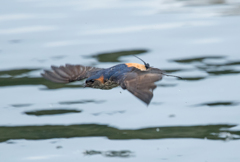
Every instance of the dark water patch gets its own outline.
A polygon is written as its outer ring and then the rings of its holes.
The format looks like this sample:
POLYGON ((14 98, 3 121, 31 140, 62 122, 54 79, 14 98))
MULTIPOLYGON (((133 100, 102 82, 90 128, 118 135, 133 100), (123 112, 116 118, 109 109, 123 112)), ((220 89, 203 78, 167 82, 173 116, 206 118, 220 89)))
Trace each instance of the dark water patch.
POLYGON ((232 61, 227 63, 223 66, 229 66, 236 65, 240 65, 240 61, 232 61))
POLYGON ((94 113, 91 115, 97 116, 101 115, 103 112, 98 112, 100 113, 94 113))
POLYGON ((176 115, 175 114, 171 114, 167 117, 172 118, 176 117, 176 115))
POLYGON ((54 144, 58 142, 56 141, 51 141, 50 143, 54 144))
POLYGON ((137 55, 148 52, 148 50, 138 49, 140 50, 136 50, 120 51, 116 52, 102 53, 95 55, 91 56, 94 58, 95 58, 100 62, 120 62, 119 58, 122 56, 137 55))
POLYGON ((198 65, 194 67, 201 71, 207 72, 207 70, 214 69, 216 68, 209 67, 204 65, 198 65))
POLYGON ((225 101, 227 102, 214 102, 204 103, 196 105, 197 106, 208 106, 212 107, 219 106, 235 106, 240 104, 237 102, 225 101))
POLYGON ((59 55, 61 56, 54 56, 50 58, 54 60, 59 60, 65 58, 67 56, 63 55, 59 55))
POLYGON ((207 77, 181 77, 183 78, 178 80, 194 81, 197 81, 205 79, 207 77))
MULTIPOLYGON (((210 59, 214 60, 215 59, 222 59, 226 57, 220 56, 210 56, 206 57, 201 57, 186 59, 184 59, 172 60, 179 63, 191 64, 192 63, 198 62, 198 64, 194 67, 201 71, 203 71, 207 73, 212 76, 216 76, 234 74, 239 74, 240 72, 240 70, 234 69, 233 69, 234 67, 232 66, 240 65, 240 61, 239 60, 231 61, 224 60, 223 59, 224 63, 209 63, 206 61, 204 60, 210 59)), ((185 78, 185 80, 196 80, 196 78, 185 78)), ((197 80, 199 80, 198 78, 197 80)))
POLYGON ((14 69, 16 70, 12 70, 0 71, 0 76, 3 75, 9 75, 13 77, 14 76, 25 74, 36 70, 40 70, 38 69, 14 69))
POLYGON ((220 75, 235 74, 239 74, 240 72, 239 70, 210 70, 212 71, 208 70, 206 72, 211 75, 220 75))
POLYGON ((9 41, 10 43, 14 44, 21 43, 23 41, 20 39, 13 39, 9 41))
POLYGON ((13 104, 10 106, 18 108, 24 107, 28 107, 34 104, 13 104))
POLYGON ((91 103, 96 103, 97 104, 105 102, 104 100, 98 100, 100 101, 92 100, 79 100, 77 101, 67 101, 59 102, 59 104, 64 105, 80 104, 91 103))
POLYGON ((107 112, 103 112, 93 113, 92 115, 96 116, 103 115, 103 114, 106 115, 107 114, 108 115, 121 114, 125 113, 125 111, 123 110, 119 111, 115 111, 107 112))
POLYGON ((188 6, 207 6, 216 5, 223 4, 227 4, 227 1, 225 0, 199 0, 201 1, 197 0, 190 1, 186 0, 182 0, 180 1, 185 1, 187 7, 188 6))
POLYGON ((225 63, 205 63, 205 66, 210 67, 224 67, 227 66, 225 67, 232 66, 236 66, 240 65, 240 61, 229 61, 225 63))
POLYGON ((107 157, 115 157, 126 158, 134 156, 133 152, 129 151, 130 150, 115 151, 98 151, 92 150, 88 150, 82 153, 85 155, 90 155, 88 156, 93 155, 101 155, 107 157))
POLYGON ((155 127, 139 129, 118 129, 107 125, 87 124, 83 124, 81 125, 55 125, 33 126, 0 126, 0 142, 7 141, 13 139, 28 139, 35 140, 44 139, 61 138, 84 137, 106 137, 109 139, 116 139, 120 140, 120 139, 124 140, 129 139, 155 139, 178 138, 192 138, 205 139, 205 138, 213 140, 226 140, 226 138, 218 135, 222 132, 228 133, 233 136, 231 140, 240 139, 240 131, 232 131, 228 129, 237 125, 219 125, 189 126, 167 127, 155 127))
POLYGON ((182 63, 187 64, 197 62, 202 62, 207 59, 222 59, 226 57, 224 56, 208 56, 204 57, 196 57, 184 59, 179 59, 171 60, 178 63, 182 63))
POLYGON ((33 58, 32 61, 34 61, 42 63, 47 61, 47 59, 43 59, 33 58))
POLYGON ((25 112, 25 114, 30 115, 38 116, 51 115, 65 114, 70 113, 79 113, 83 111, 71 109, 53 109, 51 110, 43 110, 33 111, 29 111, 25 112))
POLYGON ((61 146, 56 146, 56 149, 60 149, 64 147, 61 146))
POLYGON ((82 85, 74 85, 68 84, 54 83, 43 78, 34 78, 26 77, 23 77, 19 78, 1 78, 0 81, 0 87, 9 86, 15 86, 32 85, 45 85, 46 87, 47 88, 42 88, 43 90, 46 89, 51 89, 68 88, 79 88, 84 86, 82 85))
POLYGON ((5 142, 8 144, 15 144, 17 142, 10 141, 5 142))
POLYGON ((240 15, 240 9, 239 5, 231 8, 229 8, 221 12, 222 14, 222 16, 233 16, 240 15))
POLYGON ((125 112, 126 111, 113 111, 111 112, 106 112, 107 115, 112 115, 121 113, 119 114, 121 114, 125 112))
POLYGON ((157 84, 158 87, 173 87, 177 86, 177 84, 157 84))
POLYGON ((209 74, 210 75, 220 75, 235 74, 239 74, 240 72, 240 70, 233 69, 232 65, 233 66, 240 65, 240 61, 237 60, 233 61, 225 61, 225 63, 208 63, 204 60, 210 59, 214 60, 215 59, 222 59, 226 57, 220 56, 210 56, 206 57, 201 57, 186 59, 184 59, 172 60, 179 63, 189 64, 197 62, 199 63, 194 67, 201 71, 203 71, 209 74), (221 67, 221 69, 219 69, 220 67, 221 67), (222 68, 226 68, 224 69, 222 69, 222 68))
POLYGON ((159 105, 163 104, 163 102, 151 102, 151 105, 159 105))

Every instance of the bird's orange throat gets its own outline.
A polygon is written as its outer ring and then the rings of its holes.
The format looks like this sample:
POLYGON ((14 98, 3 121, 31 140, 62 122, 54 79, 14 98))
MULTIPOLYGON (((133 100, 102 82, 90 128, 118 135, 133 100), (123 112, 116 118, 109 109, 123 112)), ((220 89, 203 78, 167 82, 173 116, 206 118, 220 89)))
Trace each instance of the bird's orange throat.
POLYGON ((129 67, 133 67, 137 68, 142 71, 145 71, 146 69, 145 65, 144 65, 137 63, 127 63, 125 64, 129 67))

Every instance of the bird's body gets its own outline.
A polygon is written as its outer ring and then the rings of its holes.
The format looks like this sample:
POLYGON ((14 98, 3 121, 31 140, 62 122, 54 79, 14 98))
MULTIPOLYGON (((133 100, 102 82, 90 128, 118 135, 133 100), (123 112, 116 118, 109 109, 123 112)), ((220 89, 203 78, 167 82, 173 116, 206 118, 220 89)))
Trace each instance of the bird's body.
POLYGON ((153 91, 156 87, 155 82, 161 80, 164 73, 159 69, 155 68, 149 67, 149 64, 144 63, 145 65, 140 64, 136 63, 131 63, 119 64, 109 68, 103 69, 105 68, 98 68, 86 66, 78 65, 72 65, 66 64, 66 66, 62 66, 58 67, 52 66, 52 71, 45 70, 45 73, 42 74, 43 77, 51 81, 59 83, 67 83, 82 80, 86 78, 85 87, 89 87, 101 89, 111 89, 115 87, 120 86, 124 89, 126 89, 138 98, 147 104, 149 104, 153 96, 153 91))
POLYGON ((95 74, 87 78, 85 87, 89 87, 101 89, 111 89, 115 87, 119 86, 121 78, 124 78, 125 75, 133 70, 133 67, 141 67, 142 65, 142 69, 145 70, 146 70, 146 68, 144 69, 144 65, 139 64, 135 63, 129 63, 125 64, 119 64, 115 66, 105 69, 100 70, 95 74))

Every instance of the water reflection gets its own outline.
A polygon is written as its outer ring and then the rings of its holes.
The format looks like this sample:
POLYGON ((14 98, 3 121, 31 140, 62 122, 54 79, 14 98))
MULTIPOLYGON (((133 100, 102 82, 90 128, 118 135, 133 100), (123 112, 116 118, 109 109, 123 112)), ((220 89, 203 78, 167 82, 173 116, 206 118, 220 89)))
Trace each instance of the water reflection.
POLYGON ((106 115, 107 114, 108 115, 121 114, 126 112, 122 110, 123 111, 116 111, 104 112, 106 111, 102 112, 94 113, 91 115, 97 116, 102 115, 106 115))
POLYGON ((116 157, 125 158, 133 156, 133 152, 127 150, 117 151, 98 151, 92 150, 88 150, 83 153, 86 155, 102 155, 106 157, 116 157))
POLYGON ((207 77, 183 77, 183 80, 190 81, 197 81, 205 79, 207 77))
POLYGON ((84 86, 80 84, 83 82, 78 82, 81 83, 77 85, 71 84, 59 84, 53 83, 39 76, 40 77, 35 77, 29 76, 29 73, 32 72, 38 71, 42 71, 42 69, 14 69, 12 70, 0 71, 0 87, 7 86, 13 86, 32 85, 44 85, 47 87, 41 89, 54 89, 70 87, 73 88, 79 88, 84 86))
POLYGON ((105 102, 104 100, 98 100, 100 101, 92 100, 78 100, 76 101, 67 101, 59 102, 59 104, 64 105, 80 104, 89 103, 96 103, 97 104, 105 102))
POLYGON ((179 72, 183 71, 187 71, 187 69, 162 69, 164 72, 169 73, 179 72))
POLYGON ((211 59, 222 59, 226 57, 223 56, 207 56, 203 57, 195 57, 184 59, 179 59, 171 60, 178 63, 184 63, 185 64, 197 62, 203 62, 204 60, 211 59))
POLYGON ((139 129, 134 130, 128 129, 118 129, 107 125, 89 124, 83 124, 81 125, 67 125, 69 126, 61 125, 55 125, 33 126, 4 126, 0 127, 0 142, 2 142, 13 139, 29 139, 34 140, 43 139, 60 138, 83 137, 106 137, 110 139, 154 139, 177 138, 193 138, 206 139, 204 138, 215 140, 226 140, 226 138, 219 135, 221 132, 225 132, 229 133, 233 136, 232 140, 240 139, 240 131, 226 130, 233 127, 237 125, 221 125, 189 126, 167 127, 155 127, 139 129))
POLYGON ((27 104, 13 104, 10 106, 18 108, 24 107, 28 107, 34 104, 29 104, 25 103, 27 104))
POLYGON ((173 87, 177 86, 177 84, 157 84, 158 87, 173 87))
POLYGON ((138 49, 140 50, 136 50, 120 51, 116 52, 102 53, 95 55, 91 56, 94 58, 95 58, 100 62, 120 62, 119 58, 122 56, 137 55, 144 53, 145 53, 148 51, 144 49, 138 49))
POLYGON ((13 39, 9 41, 10 43, 15 44, 19 43, 23 40, 19 39, 13 39))
POLYGON ((238 102, 234 102, 228 101, 224 102, 220 101, 222 102, 214 102, 204 103, 196 105, 197 106, 208 106, 212 107, 219 106, 235 106, 240 104, 238 102))
POLYGON ((38 116, 51 115, 65 114, 70 113, 79 113, 83 111, 72 109, 53 109, 51 110, 43 110, 29 111, 25 112, 25 114, 30 115, 38 116))
POLYGON ((178 13, 182 11, 183 12, 189 11, 192 13, 200 13, 204 15, 211 16, 224 16, 239 15, 240 13, 240 8, 239 1, 219 0, 175 0, 171 1, 163 1, 161 5, 160 12, 168 12, 170 11, 171 13, 176 12, 178 13))
MULTIPOLYGON (((14 69, 12 70, 0 71, 0 77, 3 75, 7 76, 5 75, 7 75, 11 77, 13 77, 24 74, 34 71, 39 70, 41 69, 14 69)), ((0 85, 2 85, 1 83, 0 85)))
POLYGON ((48 159, 52 161, 66 161, 65 159, 79 159, 81 155, 77 150, 83 150, 87 148, 87 158, 92 160, 104 161, 101 156, 120 157, 131 155, 133 150, 137 154, 135 161, 145 161, 145 159, 153 159, 173 161, 177 155, 182 155, 182 161, 189 161, 189 159, 199 159, 199 161, 224 161, 224 159, 239 159, 237 152, 239 146, 240 132, 238 118, 239 110, 237 101, 240 58, 238 60, 239 24, 239 16, 212 17, 222 15, 235 15, 240 13, 239 3, 234 0, 191 0, 153 1, 116 1, 112 3, 108 1, 59 1, 28 1, 6 1, 2 3, 9 3, 7 8, 2 5, 0 19, 2 26, 0 31, 1 37, 0 56, 1 54, 0 88, 2 93, 0 137, 2 157, 6 161, 20 161, 48 159), (137 100, 127 98, 129 94, 118 96, 118 89, 113 90, 110 95, 102 92, 85 89, 87 96, 75 95, 75 99, 68 94, 74 94, 76 89, 82 90, 83 81, 76 84, 56 84, 41 78, 40 74, 43 70, 38 67, 46 67, 50 64, 61 65, 66 62, 73 63, 94 63, 106 66, 110 62, 118 63, 132 58, 132 54, 141 56, 147 54, 151 50, 150 62, 159 62, 162 68, 167 67, 166 72, 185 77, 183 81, 165 78, 156 84, 160 87, 155 92, 155 97, 150 108, 143 107, 137 100), (74 112, 70 115, 57 115, 59 110, 65 110, 79 111, 73 107, 81 107, 89 113, 74 112), (80 58, 84 55, 79 53, 92 54, 97 54, 92 56, 88 55, 91 59, 80 58), (59 142, 53 145, 47 140, 39 139, 53 139, 59 142), (169 127, 154 127, 159 123, 164 123, 169 127), (131 129, 119 129, 125 126, 131 123, 131 129), (176 58, 173 63, 167 64, 166 60, 176 58), (55 152, 60 155, 58 159, 52 159, 55 152), (158 140, 129 140, 131 139, 160 139, 158 140), (115 145, 119 139, 123 147, 115 145), (115 49, 126 49, 126 51, 110 51, 115 49), (152 150, 160 146, 158 153, 152 150), (77 125, 66 125, 70 123, 81 123, 77 125), (213 152, 221 147, 220 153, 213 152), (17 156, 12 156, 12 152, 17 152, 17 156), (203 125, 212 122, 216 125, 203 125), (78 138, 80 137, 98 137, 96 138, 78 138), (223 140, 235 140, 228 143, 223 140), (187 105, 200 106, 193 108, 187 105), (75 140, 67 138, 77 137, 75 140), (186 54, 190 57, 185 59, 186 54), (28 113, 23 115, 22 111, 28 113), (146 116, 151 118, 140 118, 146 116), (212 140, 201 140, 206 138, 212 140), (195 57, 197 53, 200 57, 195 57), (191 152, 189 157, 189 147, 191 152), (197 114, 198 118, 193 117, 197 114), (101 148, 104 143, 104 149, 101 148), (49 106, 49 110, 45 110, 49 106))
POLYGON ((58 55, 60 56, 54 56, 50 58, 54 60, 59 60, 64 58, 68 56, 62 55, 58 55))
POLYGON ((240 70, 207 70, 207 73, 211 75, 218 75, 233 74, 239 74, 240 72, 240 70))
POLYGON ((164 103, 162 102, 153 102, 150 104, 155 105, 160 105, 164 103))
MULTIPOLYGON (((193 66, 192 70, 202 71, 207 73, 210 76, 231 75, 229 74, 239 74, 240 72, 240 70, 236 69, 237 68, 235 67, 240 65, 240 61, 238 60, 231 61, 227 60, 227 57, 223 56, 206 56, 204 57, 195 57, 184 59, 179 59, 171 60, 177 63, 184 64, 188 64, 193 66)), ((208 77, 202 76, 200 77, 184 77, 184 80, 192 81, 201 80, 206 78, 208 77)), ((184 72, 187 70, 183 71, 184 72)))
POLYGON ((226 141, 233 140, 231 139, 236 138, 240 139, 240 135, 232 134, 228 132, 222 132, 218 133, 213 133, 211 134, 216 135, 220 137, 225 138, 226 141))
POLYGON ((239 65, 240 65, 240 61, 227 61, 224 63, 219 64, 215 64, 211 63, 213 64, 207 63, 204 64, 207 66, 220 67, 228 66, 239 65))
POLYGON ((45 88, 40 88, 43 90, 48 89, 52 89, 67 88, 71 87, 72 88, 82 88, 83 86, 84 85, 79 85, 63 84, 58 84, 50 82, 43 78, 39 77, 34 78, 28 77, 23 77, 21 78, 10 78, 12 79, 6 78, 1 78, 0 81, 0 87, 3 86, 13 86, 32 85, 44 85, 47 87, 45 88))
POLYGON ((226 0, 192 0, 190 1, 186 1, 188 5, 194 5, 198 6, 205 5, 211 5, 222 4, 226 4, 227 3, 226 0))

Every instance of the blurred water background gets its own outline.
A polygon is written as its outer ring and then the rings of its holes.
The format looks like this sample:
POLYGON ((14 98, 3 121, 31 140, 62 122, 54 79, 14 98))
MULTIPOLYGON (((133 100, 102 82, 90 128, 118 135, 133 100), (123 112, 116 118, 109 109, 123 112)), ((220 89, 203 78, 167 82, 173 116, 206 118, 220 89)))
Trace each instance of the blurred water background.
POLYGON ((239 95, 240 81, 240 0, 232 0, 110 0, 67 0, 6 0, 0 2, 0 158, 1 162, 34 161, 64 162, 69 161, 134 161, 143 162, 147 161, 210 162, 240 162, 240 99, 239 95), (83 88, 84 81, 70 84, 56 84, 43 79, 39 74, 45 69, 49 69, 51 65, 78 64, 105 68, 121 63, 133 62, 142 63, 133 56, 133 53, 152 65, 174 75, 183 76, 184 80, 168 77, 157 83, 158 88, 154 92, 154 98, 148 107, 128 92, 123 90, 119 87, 111 90, 103 90, 83 88))

